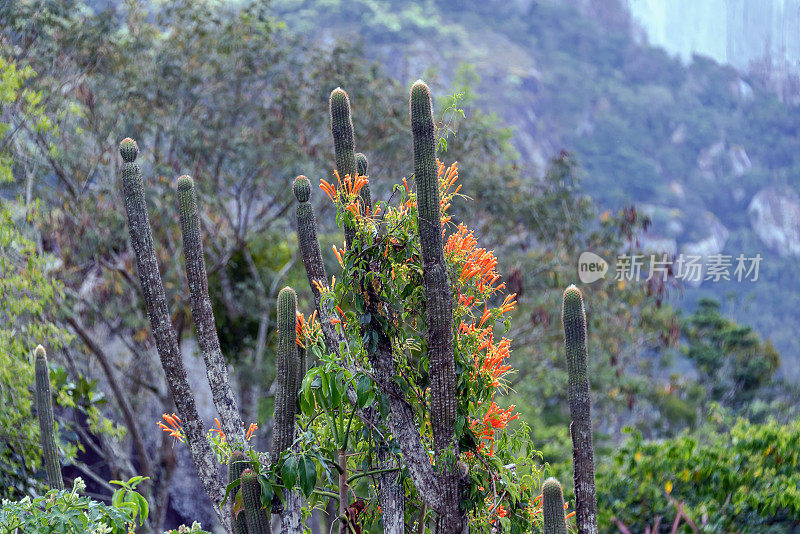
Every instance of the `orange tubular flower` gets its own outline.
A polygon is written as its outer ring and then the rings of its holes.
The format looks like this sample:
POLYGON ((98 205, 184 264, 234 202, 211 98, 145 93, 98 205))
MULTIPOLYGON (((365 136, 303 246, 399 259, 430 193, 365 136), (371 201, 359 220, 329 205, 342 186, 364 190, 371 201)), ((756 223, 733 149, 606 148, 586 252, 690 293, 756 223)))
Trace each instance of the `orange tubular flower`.
POLYGON ((174 413, 170 415, 165 413, 161 415, 167 423, 167 425, 159 421, 156 425, 164 431, 172 437, 184 443, 184 436, 179 417, 174 413))
POLYGON ((214 418, 215 424, 216 422, 217 427, 216 429, 212 427, 209 431, 216 432, 217 432, 221 438, 223 443, 226 441, 226 437, 224 433, 221 428, 220 422, 219 422, 218 418, 214 418))
POLYGON ((483 325, 490 316, 491 314, 490 310, 486 306, 485 309, 478 326, 479 326, 479 328, 483 326, 483 325))
POLYGON ((248 428, 248 429, 246 433, 246 438, 248 441, 253 437, 254 433, 258 428, 258 425, 255 423, 251 423, 248 428))
POLYGON ((336 202, 338 198, 338 194, 334 186, 322 178, 320 181, 320 188, 328 195, 332 202, 336 202))
POLYGON ((299 347, 306 348, 303 342, 305 323, 304 317, 302 313, 296 310, 296 342, 299 347))
POLYGON ((507 295, 504 300, 501 306, 501 313, 506 313, 515 309, 517 304, 515 298, 517 293, 512 293, 514 294, 507 295))
POLYGON ((508 513, 504 506, 499 504, 496 510, 497 516, 500 518, 507 517, 508 513))
POLYGON ((344 267, 343 259, 342 258, 341 254, 335 245, 332 246, 332 247, 340 266, 344 267))

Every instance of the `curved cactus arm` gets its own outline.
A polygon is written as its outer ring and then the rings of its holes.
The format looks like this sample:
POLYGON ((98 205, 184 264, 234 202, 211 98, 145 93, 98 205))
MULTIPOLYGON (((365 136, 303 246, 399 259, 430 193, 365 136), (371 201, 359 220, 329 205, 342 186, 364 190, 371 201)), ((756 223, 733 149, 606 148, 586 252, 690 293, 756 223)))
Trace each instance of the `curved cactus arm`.
POLYGON ((313 295, 327 349, 331 353, 339 355, 339 347, 341 343, 346 342, 344 336, 337 331, 331 320, 333 316, 322 302, 319 286, 325 287, 328 283, 317 234, 317 224, 313 205, 309 202, 311 187, 310 182, 305 176, 299 175, 293 183, 293 192, 298 201, 296 212, 298 239, 302 258, 313 295))
POLYGON ((565 349, 569 381, 568 392, 571 422, 570 429, 573 445, 573 463, 576 506, 576 519, 579 534, 594 534, 598 533, 596 496, 595 489, 591 405, 587 364, 587 340, 586 319, 581 291, 572 284, 564 291, 562 320, 565 337, 565 349))
POLYGON ((40 442, 42 449, 44 466, 46 471, 49 485, 51 489, 64 490, 64 485, 60 467, 58 448, 55 439, 55 426, 52 402, 52 395, 49 374, 48 362, 45 349, 39 344, 35 350, 35 384, 37 411, 40 433, 40 442))
POLYGON ((560 484, 556 479, 551 477, 544 482, 542 489, 543 513, 543 534, 567 534, 567 530, 564 509, 564 501, 562 489, 560 484))
POLYGON ((120 152, 124 161, 122 168, 122 186, 132 247, 136 257, 137 269, 144 300, 163 370, 185 432, 190 453, 205 491, 211 500, 221 524, 228 530, 229 518, 218 506, 224 497, 224 485, 209 444, 205 437, 206 431, 199 417, 194 398, 188 381, 175 331, 172 324, 156 257, 145 197, 144 187, 140 167, 134 162, 140 150, 133 139, 127 138, 120 143, 120 152))
POLYGON ((180 216, 187 280, 191 296, 192 314, 196 327, 199 346, 203 355, 209 384, 215 406, 222 422, 222 428, 227 438, 234 443, 244 443, 244 427, 233 392, 228 379, 228 369, 221 350, 215 324, 215 320, 208 290, 208 285, 195 188, 191 177, 184 175, 179 178, 177 187, 180 210, 180 216))
MULTIPOLYGON (((423 278, 426 303, 428 350, 430 362, 431 420, 435 448, 438 454, 449 450, 456 459, 459 453, 457 443, 454 438, 457 408, 455 363, 454 358, 452 322, 452 299, 444 258, 442 242, 442 229, 436 155, 436 145, 431 96, 428 86, 420 80, 412 86, 410 100, 410 114, 413 138, 415 183, 417 188, 418 220, 423 262, 423 278)), ((445 502, 443 511, 437 518, 435 532, 440 533, 460 532, 465 526, 466 518, 460 510, 460 479, 455 465, 450 465, 448 474, 442 473, 442 497, 445 502)))
POLYGON ((248 534, 271 534, 270 517, 269 512, 261 507, 261 488, 256 474, 253 470, 248 468, 243 471, 241 475, 241 489, 248 534))

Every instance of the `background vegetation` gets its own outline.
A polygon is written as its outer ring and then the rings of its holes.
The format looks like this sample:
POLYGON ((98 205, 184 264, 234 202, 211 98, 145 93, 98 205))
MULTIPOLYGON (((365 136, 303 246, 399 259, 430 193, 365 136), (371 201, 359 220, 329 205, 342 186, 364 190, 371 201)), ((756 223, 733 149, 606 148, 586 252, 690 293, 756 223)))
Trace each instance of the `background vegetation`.
MULTIPOLYGON (((174 411, 155 355, 128 244, 117 172, 119 139, 132 133, 139 143, 159 250, 160 267, 180 338, 194 347, 173 192, 175 177, 187 172, 196 177, 212 296, 224 353, 231 364, 246 421, 266 421, 273 402, 254 393, 274 378, 275 298, 283 285, 306 287, 293 232, 289 183, 297 174, 330 179, 333 162, 326 111, 329 92, 338 85, 347 89, 353 105, 357 145, 368 150, 373 199, 390 199, 389 185, 410 173, 406 99, 408 84, 422 75, 433 81, 438 137, 446 139, 445 162, 459 161, 462 192, 475 200, 452 205, 453 221, 467 220, 500 259, 499 270, 520 304, 513 321, 515 376, 506 403, 516 403, 552 473, 567 482, 571 471, 565 367, 559 314, 561 290, 575 278, 576 257, 586 249, 610 258, 620 250, 636 250, 645 228, 684 243, 705 237, 707 212, 731 230, 725 252, 765 255, 757 285, 711 284, 681 292, 670 284, 619 284, 610 280, 583 288, 587 300, 601 521, 613 532, 612 516, 637 532, 662 516, 662 529, 670 528, 678 513, 670 498, 685 503, 685 515, 712 531, 783 528, 798 522, 797 480, 784 473, 797 442, 797 386, 780 377, 797 361, 794 260, 766 252, 749 227, 745 205, 767 183, 797 187, 800 111, 777 100, 758 80, 699 57, 688 66, 631 39, 625 13, 613 4, 589 18, 570 3, 428 2, 412 4, 390 0, 252 2, 245 4, 183 1, 167 4, 23 0, 0 4, 0 396, 0 495, 9 499, 44 491, 30 410, 33 346, 44 342, 51 356, 68 485, 80 474, 90 495, 107 500, 114 490, 107 480, 151 477, 140 490, 152 504, 145 528, 155 531, 213 517, 187 488, 197 484, 185 454, 154 426, 161 413, 174 411), (716 143, 745 148, 753 167, 740 176, 725 157, 711 158, 711 177, 698 166, 698 156, 716 143), (758 479, 772 480, 763 493, 779 488, 781 496, 757 506, 738 495, 758 479), (728 463, 729 431, 747 436, 736 443, 748 465, 728 463), (678 484, 707 473, 731 473, 723 491, 714 483, 678 484), (751 89, 743 98, 740 81, 751 89)), ((334 228, 332 209, 320 202, 321 228, 334 228)), ((264 450, 272 430, 261 424, 256 440, 264 450)), ((343 236, 320 235, 325 252, 343 236)), ((310 293, 300 293, 301 308, 310 309, 310 293)), ((335 256, 324 254, 329 273, 335 271, 335 256)))

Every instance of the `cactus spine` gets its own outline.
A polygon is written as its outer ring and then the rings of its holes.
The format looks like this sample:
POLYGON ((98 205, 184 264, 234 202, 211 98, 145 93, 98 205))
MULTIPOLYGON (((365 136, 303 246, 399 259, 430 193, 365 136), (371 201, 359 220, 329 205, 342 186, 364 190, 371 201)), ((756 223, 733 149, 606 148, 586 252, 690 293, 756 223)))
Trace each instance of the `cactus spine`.
MULTIPOLYGON (((241 476, 246 467, 246 457, 242 451, 234 451, 231 455, 228 466, 228 482, 229 484, 241 478, 241 476)), ((248 534, 246 515, 241 513, 237 516, 234 510, 236 499, 236 494, 242 490, 237 488, 232 497, 230 505, 232 526, 233 525, 233 534, 248 534)))
POLYGON ((40 439, 43 455, 43 461, 47 475, 49 485, 51 489, 64 490, 64 485, 60 469, 58 450, 55 438, 55 428, 48 362, 45 350, 40 344, 35 350, 35 382, 37 409, 40 433, 40 439))
POLYGON ((248 468, 243 471, 241 475, 241 489, 248 534, 271 534, 270 517, 269 513, 261 507, 261 488, 256 474, 253 470, 248 468))
MULTIPOLYGON (((452 332, 452 300, 443 251, 435 133, 433 119, 431 95, 428 86, 420 80, 412 86, 410 98, 410 114, 413 138, 415 183, 417 189, 418 221, 423 261, 423 275, 426 303, 428 347, 430 358, 431 406, 431 419, 435 449, 439 453, 449 448, 458 457, 458 446, 454 439, 457 406, 456 393, 456 379, 452 332)), ((443 507, 444 513, 437 518, 436 532, 460 532, 466 519, 460 509, 460 484, 453 464, 451 473, 443 478, 442 492, 445 503, 443 507)))
POLYGON ((205 361, 205 366, 214 404, 220 416, 224 433, 232 443, 244 443, 243 425, 236 401, 228 380, 227 366, 220 347, 208 287, 194 183, 191 177, 184 175, 179 178, 177 186, 180 210, 180 218, 187 278, 191 297, 192 313, 197 330, 198 342, 205 361))
POLYGON ((551 477, 545 481, 542 490, 544 534, 567 534, 566 521, 565 516, 563 492, 560 484, 556 479, 551 477))
POLYGON ((562 320, 564 331, 569 385, 568 389, 571 424, 570 429, 573 445, 573 463, 576 506, 576 518, 579 534, 594 534, 598 533, 597 520, 597 510, 594 475, 593 445, 591 415, 591 402, 589 388, 587 358, 587 340, 586 319, 581 291, 572 284, 564 291, 562 320))

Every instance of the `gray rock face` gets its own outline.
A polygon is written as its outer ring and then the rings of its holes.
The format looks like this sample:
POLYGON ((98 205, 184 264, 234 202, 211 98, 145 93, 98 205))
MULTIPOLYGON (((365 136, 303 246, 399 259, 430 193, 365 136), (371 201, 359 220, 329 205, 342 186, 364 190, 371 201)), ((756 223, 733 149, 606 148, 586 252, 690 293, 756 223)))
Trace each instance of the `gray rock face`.
POLYGON ((800 255, 800 197, 795 190, 789 187, 768 187, 759 191, 752 200, 748 209, 752 229, 763 243, 771 250, 783 257, 800 255))
MULTIPOLYGON (((681 246, 680 253, 686 258, 696 256, 701 256, 700 264, 704 266, 707 265, 710 256, 714 256, 722 253, 730 232, 710 211, 703 214, 702 226, 708 229, 706 236, 696 241, 686 243, 681 246)), ((704 268, 700 279, 692 279, 684 280, 687 285, 694 287, 701 285, 706 274, 704 268)))

